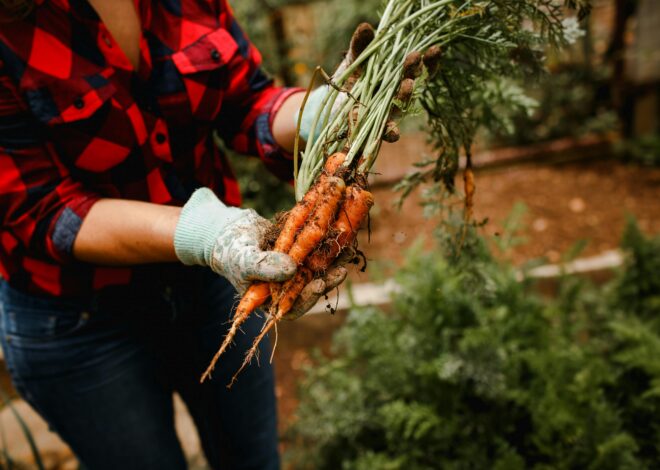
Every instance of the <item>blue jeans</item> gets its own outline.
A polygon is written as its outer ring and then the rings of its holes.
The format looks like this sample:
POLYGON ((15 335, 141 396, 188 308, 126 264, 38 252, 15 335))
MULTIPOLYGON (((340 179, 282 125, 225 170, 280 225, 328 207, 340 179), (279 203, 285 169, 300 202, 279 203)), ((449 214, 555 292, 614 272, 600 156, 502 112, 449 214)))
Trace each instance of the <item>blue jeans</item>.
MULTIPOLYGON (((70 446, 88 470, 116 469, 165 470, 187 468, 183 453, 175 432, 172 395, 175 390, 181 395, 196 425, 204 452, 213 469, 279 469, 273 370, 266 360, 245 369, 232 389, 225 388, 264 321, 255 315, 244 325, 233 346, 218 362, 211 381, 200 385, 199 378, 226 332, 235 299, 235 291, 227 281, 205 269, 184 267, 176 278, 137 288, 110 288, 89 299, 67 300, 26 295, 0 281, 0 337, 7 365, 17 390, 70 446)), ((261 358, 269 358, 269 345, 262 344, 261 358)))

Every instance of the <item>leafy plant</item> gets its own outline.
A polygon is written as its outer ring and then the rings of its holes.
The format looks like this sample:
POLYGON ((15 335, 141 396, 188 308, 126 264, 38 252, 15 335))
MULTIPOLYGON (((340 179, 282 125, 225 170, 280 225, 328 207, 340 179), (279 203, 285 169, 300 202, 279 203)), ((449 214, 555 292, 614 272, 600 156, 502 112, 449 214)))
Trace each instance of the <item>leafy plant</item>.
POLYGON ((615 152, 623 159, 630 162, 648 166, 660 166, 660 134, 648 134, 636 138, 622 141, 615 146, 615 152))
POLYGON ((406 266, 396 277, 402 288, 387 313, 375 308, 354 309, 334 339, 332 358, 317 357, 300 388, 301 402, 291 437, 296 446, 290 457, 296 469, 457 469, 480 468, 515 469, 631 469, 658 468, 660 461, 660 332, 658 298, 660 239, 646 239, 632 223, 623 242, 629 256, 625 267, 614 281, 600 289, 570 275, 564 279, 558 300, 546 301, 531 292, 531 280, 518 281, 513 267, 494 260, 474 231, 468 232, 462 252, 443 248, 430 253, 411 253, 406 266))

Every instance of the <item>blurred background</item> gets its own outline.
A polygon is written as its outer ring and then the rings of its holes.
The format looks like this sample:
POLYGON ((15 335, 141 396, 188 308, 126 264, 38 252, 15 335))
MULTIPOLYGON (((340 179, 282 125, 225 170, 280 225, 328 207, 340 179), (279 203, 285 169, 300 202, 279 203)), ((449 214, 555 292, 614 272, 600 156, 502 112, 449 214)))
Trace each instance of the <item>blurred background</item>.
MULTIPOLYGON (((315 312, 293 323, 281 324, 275 359, 284 463, 292 469, 573 468, 660 468, 660 6, 657 0, 594 0, 591 14, 580 22, 574 45, 560 52, 547 50, 547 71, 499 92, 511 95, 519 105, 501 129, 478 134, 473 157, 476 179, 473 224, 467 227, 461 222, 461 174, 456 177, 456 194, 446 194, 432 184, 423 184, 403 199, 402 182, 439 151, 428 142, 424 119, 415 117, 403 123, 401 141, 384 146, 371 182, 376 201, 368 230, 359 241, 369 267, 364 273, 357 266, 339 296, 330 296, 315 312)), ((244 29, 263 54, 266 69, 283 85, 307 87, 317 64, 329 71, 340 61, 355 26, 362 21, 377 23, 380 0, 236 0, 231 3, 244 29)), ((2 464, 14 468, 78 468, 69 451, 15 395, 4 372, 0 385, 5 406, 0 413, 2 464)), ((247 204, 269 217, 293 205, 293 192, 264 170, 259 161, 239 155, 231 156, 247 204)), ((192 468, 206 468, 190 421, 179 403, 177 422, 192 468)))

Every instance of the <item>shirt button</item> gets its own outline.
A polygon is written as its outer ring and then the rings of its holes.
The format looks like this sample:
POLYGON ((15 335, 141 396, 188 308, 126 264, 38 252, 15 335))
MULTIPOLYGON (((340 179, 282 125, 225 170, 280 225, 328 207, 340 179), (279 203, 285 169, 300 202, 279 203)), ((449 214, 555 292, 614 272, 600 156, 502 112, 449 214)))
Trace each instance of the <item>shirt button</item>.
POLYGON ((160 132, 155 135, 155 139, 158 144, 161 144, 165 143, 167 139, 166 135, 160 132))
POLYGON ((219 61, 220 59, 220 55, 218 50, 217 49, 213 49, 211 53, 211 58, 215 61, 219 61))
POLYGON ((73 103, 75 108, 80 109, 84 108, 85 104, 83 99, 82 97, 78 97, 73 103))

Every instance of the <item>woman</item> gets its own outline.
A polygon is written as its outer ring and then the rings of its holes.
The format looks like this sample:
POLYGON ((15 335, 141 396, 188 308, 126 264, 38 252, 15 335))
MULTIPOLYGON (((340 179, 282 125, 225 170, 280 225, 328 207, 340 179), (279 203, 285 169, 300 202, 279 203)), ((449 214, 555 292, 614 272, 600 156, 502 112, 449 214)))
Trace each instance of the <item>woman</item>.
MULTIPOLYGON (((0 0, 0 275, 0 332, 6 362, 18 391, 71 447, 88 469, 179 469, 187 466, 173 427, 172 391, 180 393, 197 426, 205 454, 212 468, 268 469, 279 468, 272 369, 266 361, 245 371, 231 392, 225 387, 263 321, 252 317, 232 349, 222 358, 210 382, 199 386, 198 378, 224 335, 236 293, 255 279, 281 281, 293 276, 296 267, 288 256, 258 249, 268 223, 252 211, 235 208, 241 201, 233 174, 211 139, 214 129, 236 151, 259 155, 269 169, 284 179, 290 179, 294 124, 303 96, 299 89, 276 88, 261 70, 259 53, 245 38, 225 0, 0 0)), ((315 285, 298 306, 298 314, 310 308, 327 287, 315 285)))

